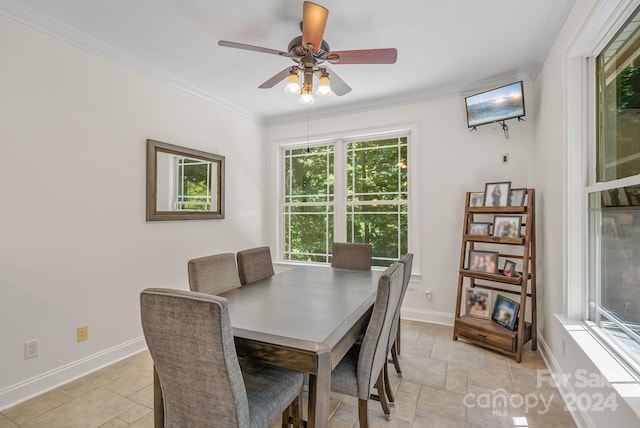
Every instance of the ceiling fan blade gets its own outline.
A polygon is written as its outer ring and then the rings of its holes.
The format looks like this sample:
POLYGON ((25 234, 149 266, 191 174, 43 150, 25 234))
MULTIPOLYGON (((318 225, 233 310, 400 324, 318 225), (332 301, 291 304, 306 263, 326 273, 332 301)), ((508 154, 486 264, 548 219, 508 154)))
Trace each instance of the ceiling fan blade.
POLYGON ((234 48, 247 50, 259 52, 287 57, 291 57, 290 53, 262 47, 245 44, 223 40, 219 40, 218 45, 220 46, 234 48))
POLYGON ((287 67, 260 85, 259 88, 266 89, 271 88, 284 79, 289 75, 291 67, 287 67))
POLYGON ((382 49, 374 49, 352 50, 330 52, 326 57, 327 60, 333 64, 394 64, 397 59, 397 50, 394 48, 384 48, 382 49))
POLYGON ((316 53, 320 50, 322 44, 323 36, 329 12, 326 8, 311 2, 305 0, 303 8, 302 33, 302 43, 305 48, 309 44, 313 44, 316 53))
POLYGON ((333 70, 328 68, 329 67, 324 67, 329 74, 330 84, 332 92, 339 96, 345 95, 346 93, 350 92, 352 88, 341 79, 333 70))

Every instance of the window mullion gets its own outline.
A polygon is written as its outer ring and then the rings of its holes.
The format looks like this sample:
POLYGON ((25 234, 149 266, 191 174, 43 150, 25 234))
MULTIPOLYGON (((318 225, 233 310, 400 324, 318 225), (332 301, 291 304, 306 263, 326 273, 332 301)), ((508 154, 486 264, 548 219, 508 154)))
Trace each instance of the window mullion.
POLYGON ((346 148, 347 144, 344 140, 340 139, 335 141, 334 174, 334 188, 335 198, 334 221, 334 240, 340 242, 345 242, 347 237, 346 235, 347 231, 346 223, 347 219, 346 210, 346 190, 347 186, 346 175, 347 166, 346 159, 346 148))

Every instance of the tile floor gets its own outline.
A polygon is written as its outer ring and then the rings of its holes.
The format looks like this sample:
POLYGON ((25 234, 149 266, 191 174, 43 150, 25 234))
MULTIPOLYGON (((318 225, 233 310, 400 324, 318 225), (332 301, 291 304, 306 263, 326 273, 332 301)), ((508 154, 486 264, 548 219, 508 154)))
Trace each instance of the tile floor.
MULTIPOLYGON (((522 363, 517 364, 514 360, 466 343, 452 340, 452 327, 407 321, 402 321, 401 365, 404 378, 398 378, 390 364, 390 381, 395 392, 396 407, 392 408, 392 420, 384 419, 380 404, 374 401, 370 402, 370 427, 398 428, 511 427, 576 427, 570 415, 565 409, 559 392, 548 384, 546 367, 538 352, 533 352, 527 343, 522 363)), ((86 428, 153 427, 152 363, 147 351, 138 354, 55 389, 0 413, 0 428, 30 427, 65 428, 86 428)), ((336 394, 332 398, 329 426, 333 428, 357 428, 357 399, 336 394)), ((279 421, 272 426, 279 426, 279 421)))

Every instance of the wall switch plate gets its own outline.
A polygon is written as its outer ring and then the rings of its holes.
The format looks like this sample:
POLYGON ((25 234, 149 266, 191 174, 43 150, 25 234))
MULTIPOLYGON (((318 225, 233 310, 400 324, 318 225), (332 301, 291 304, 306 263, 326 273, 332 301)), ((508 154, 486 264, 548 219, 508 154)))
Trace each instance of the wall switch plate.
POLYGON ((88 340, 88 326, 82 326, 84 327, 79 327, 77 330, 77 342, 80 342, 88 340))
POLYGON ((25 342, 25 359, 28 359, 36 357, 39 355, 39 339, 34 339, 29 341, 25 342))
POLYGON ((510 163, 509 162, 510 158, 508 153, 506 153, 501 155, 501 164, 505 165, 510 163))

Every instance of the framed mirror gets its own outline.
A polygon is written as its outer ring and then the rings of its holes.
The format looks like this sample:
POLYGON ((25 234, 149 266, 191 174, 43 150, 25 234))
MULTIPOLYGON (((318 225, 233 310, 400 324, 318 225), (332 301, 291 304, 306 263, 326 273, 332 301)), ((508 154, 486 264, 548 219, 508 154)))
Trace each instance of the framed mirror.
POLYGON ((216 219, 224 219, 224 168, 225 158, 222 156, 148 139, 147 144, 147 202, 146 221, 216 219))

